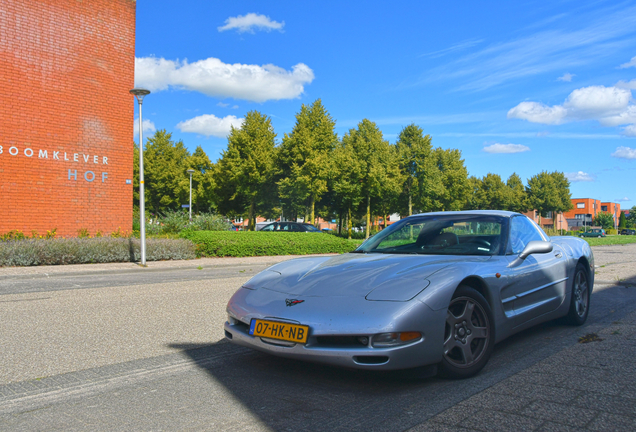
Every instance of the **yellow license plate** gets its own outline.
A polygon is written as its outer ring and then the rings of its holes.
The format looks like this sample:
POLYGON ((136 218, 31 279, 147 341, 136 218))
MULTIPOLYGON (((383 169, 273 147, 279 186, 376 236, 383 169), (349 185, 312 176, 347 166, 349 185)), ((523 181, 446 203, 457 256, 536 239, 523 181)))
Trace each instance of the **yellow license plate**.
POLYGON ((309 327, 305 325, 299 325, 281 322, 252 319, 249 332, 250 335, 300 343, 306 343, 309 329, 309 327))

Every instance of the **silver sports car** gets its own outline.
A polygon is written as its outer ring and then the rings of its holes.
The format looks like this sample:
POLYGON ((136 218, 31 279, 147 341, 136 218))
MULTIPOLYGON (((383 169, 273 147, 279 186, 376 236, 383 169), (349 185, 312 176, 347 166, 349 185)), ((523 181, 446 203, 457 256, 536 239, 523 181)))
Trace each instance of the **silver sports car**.
POLYGON ((562 317, 574 325, 582 325, 587 320, 594 277, 594 258, 588 243, 576 237, 548 237, 540 227, 524 215, 501 211, 466 211, 421 214, 402 219, 366 241, 353 252, 337 256, 299 258, 277 264, 256 275, 233 295, 227 307, 228 320, 225 324, 225 335, 233 343, 280 356, 362 369, 389 370, 435 365, 443 376, 461 378, 473 375, 484 367, 496 343, 515 333, 542 322, 562 317))

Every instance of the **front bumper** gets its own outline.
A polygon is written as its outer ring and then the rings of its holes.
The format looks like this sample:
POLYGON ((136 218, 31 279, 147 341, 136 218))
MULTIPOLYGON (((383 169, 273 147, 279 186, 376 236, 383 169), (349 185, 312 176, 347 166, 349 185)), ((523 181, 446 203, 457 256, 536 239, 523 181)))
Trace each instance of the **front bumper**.
POLYGON ((323 346, 317 343, 315 337, 309 337, 307 344, 296 344, 273 340, 249 335, 247 325, 241 323, 233 324, 226 322, 224 327, 227 339, 232 343, 274 355, 294 359, 308 361, 349 368, 373 370, 396 370, 428 365, 440 362, 442 358, 442 350, 443 342, 437 341, 435 337, 429 337, 425 334, 421 339, 410 344, 388 348, 358 347, 341 347, 323 346))

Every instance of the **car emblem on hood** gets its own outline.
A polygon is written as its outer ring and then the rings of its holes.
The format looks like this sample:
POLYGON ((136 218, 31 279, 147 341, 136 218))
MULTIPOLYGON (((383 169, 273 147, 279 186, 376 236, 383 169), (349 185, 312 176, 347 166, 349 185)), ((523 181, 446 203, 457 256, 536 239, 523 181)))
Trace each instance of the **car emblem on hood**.
POLYGON ((286 299, 285 302, 286 302, 286 306, 290 307, 304 302, 304 300, 290 299, 286 299))

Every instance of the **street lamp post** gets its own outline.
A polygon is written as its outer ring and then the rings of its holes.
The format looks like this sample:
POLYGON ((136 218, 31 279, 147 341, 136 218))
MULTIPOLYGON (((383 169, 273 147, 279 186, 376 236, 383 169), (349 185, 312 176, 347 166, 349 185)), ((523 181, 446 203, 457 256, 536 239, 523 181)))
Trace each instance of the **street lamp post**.
POLYGON ((190 178, 190 189, 189 208, 189 219, 191 223, 192 221, 192 176, 195 171, 194 169, 188 169, 186 172, 189 174, 190 178))
POLYGON ((136 97, 139 107, 139 176, 140 182, 139 186, 140 196, 140 239, 141 247, 140 245, 141 265, 145 267, 146 265, 145 219, 145 207, 144 184, 143 150, 143 133, 142 110, 142 104, 144 96, 150 94, 150 91, 142 88, 132 88, 129 92, 136 97))

